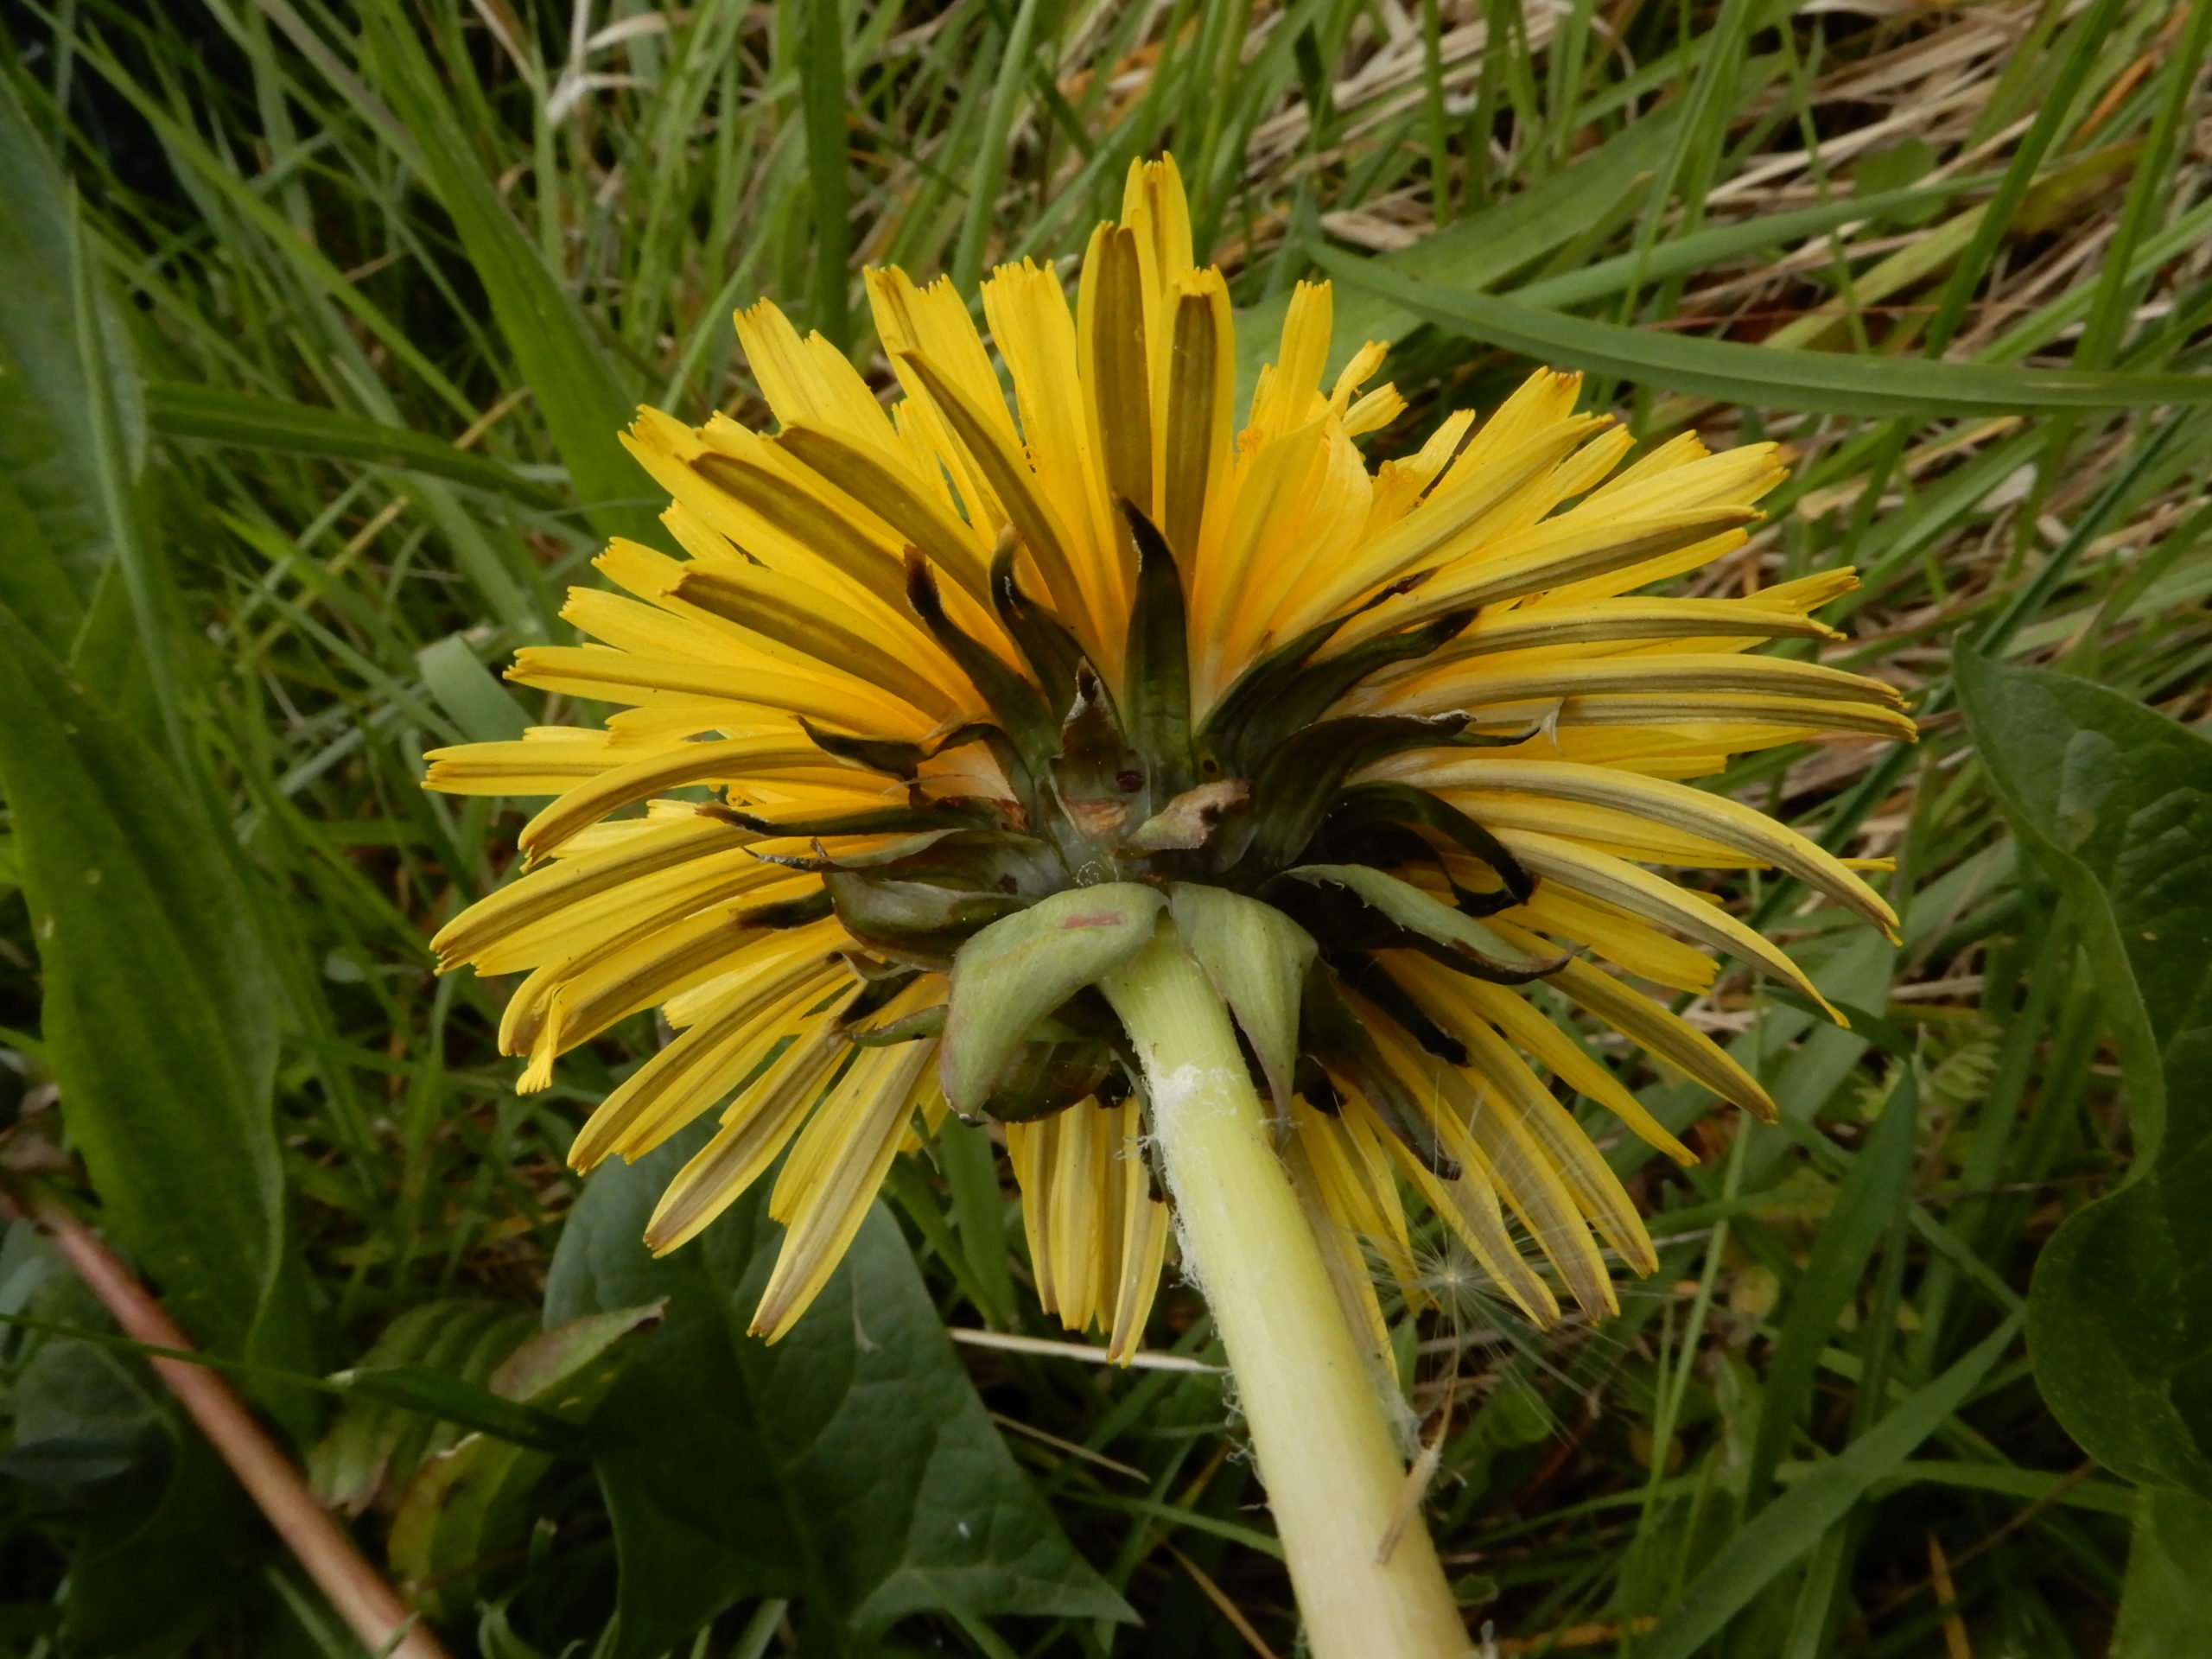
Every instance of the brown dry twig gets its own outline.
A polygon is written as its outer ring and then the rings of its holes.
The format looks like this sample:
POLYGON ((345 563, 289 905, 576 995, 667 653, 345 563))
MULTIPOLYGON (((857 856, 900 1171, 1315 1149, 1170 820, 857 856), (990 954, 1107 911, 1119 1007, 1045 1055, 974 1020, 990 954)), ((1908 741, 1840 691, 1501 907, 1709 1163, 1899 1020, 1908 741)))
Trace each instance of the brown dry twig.
MULTIPOLYGON (((223 1377, 207 1365, 151 1355, 148 1362, 207 1438, 317 1586, 369 1652, 383 1659, 448 1659, 442 1644, 312 1494, 299 1471, 223 1377)), ((26 1181, 0 1180, 0 1205, 37 1225, 132 1340, 153 1348, 189 1351, 194 1345, 164 1308, 87 1226, 50 1194, 26 1181)))

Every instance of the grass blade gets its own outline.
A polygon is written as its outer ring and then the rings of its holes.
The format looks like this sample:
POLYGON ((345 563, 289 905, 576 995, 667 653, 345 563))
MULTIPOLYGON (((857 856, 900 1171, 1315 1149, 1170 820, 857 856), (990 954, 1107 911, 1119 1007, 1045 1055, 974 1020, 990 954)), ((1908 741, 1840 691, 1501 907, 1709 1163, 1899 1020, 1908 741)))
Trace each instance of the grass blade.
POLYGON ((1440 328, 1558 365, 1749 406, 1831 414, 1904 416, 1995 415, 2073 408, 2104 409, 2212 402, 2212 375, 2045 371, 1962 363, 1912 361, 1785 350, 1649 331, 1543 310, 1500 297, 1454 291, 1438 283, 1411 279, 1335 250, 1316 248, 1314 261, 1347 285, 1381 296, 1440 328))
POLYGON ((463 450, 429 435, 286 399, 169 382, 153 382, 144 389, 149 423, 166 436, 399 468, 438 477, 516 500, 541 511, 558 507, 555 493, 494 461, 463 450))
POLYGON ((2012 1344, 2019 1327, 2014 1317, 1935 1380, 1904 1401, 1841 1454, 1816 1471, 1763 1510, 1761 1525, 1738 1532, 1690 1585, 1674 1610, 1637 1649, 1637 1659, 1690 1659, 1740 1610, 1822 1537, 1881 1479, 1895 1471, 1967 1398, 2012 1344))
POLYGON ((636 399, 619 381, 585 318, 521 230, 477 160, 419 35, 391 0, 366 10, 364 45, 381 89, 422 147, 430 184, 451 217, 524 380, 530 385, 588 519, 597 533, 658 543, 660 537, 646 480, 620 446, 618 435, 632 420, 636 399))
POLYGON ((1908 1061, 1865 1147, 1855 1158, 1802 1275, 1794 1287, 1770 1369, 1747 1477, 1745 1514, 1756 1513, 1764 1501, 1790 1434, 1810 1403, 1821 1357, 1845 1307, 1852 1301, 1878 1244, 1894 1222, 1897 1206, 1910 1191, 1914 1141, 1918 1119, 1918 1082, 1908 1061))
MULTIPOLYGON (((1400 253, 1382 255, 1372 262, 1376 268, 1465 289, 1488 288, 1597 228, 1637 198, 1649 183, 1648 151, 1655 127, 1663 129, 1669 118, 1656 116, 1527 190, 1470 215, 1400 253)), ((1395 344, 1425 319, 1380 294, 1354 287, 1335 297, 1335 337, 1326 372, 1333 374, 1367 339, 1395 344)), ((1236 317, 1238 408, 1247 404, 1260 366, 1274 355, 1289 296, 1286 294, 1242 310, 1236 317)))
POLYGON ((808 166, 816 223, 812 304, 813 325, 842 350, 849 346, 851 328, 849 306, 850 232, 845 109, 846 85, 842 0, 808 0, 801 68, 808 166))

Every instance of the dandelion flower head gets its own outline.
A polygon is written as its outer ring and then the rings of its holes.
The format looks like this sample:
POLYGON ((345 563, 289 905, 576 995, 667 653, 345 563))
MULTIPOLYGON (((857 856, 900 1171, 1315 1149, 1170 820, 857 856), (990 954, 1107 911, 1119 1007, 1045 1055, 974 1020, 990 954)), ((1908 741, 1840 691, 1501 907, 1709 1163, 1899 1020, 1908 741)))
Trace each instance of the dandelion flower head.
POLYGON ((618 539, 563 613, 593 644, 524 648, 510 673, 520 684, 620 707, 600 730, 562 726, 433 754, 430 787, 550 800, 520 832, 530 869, 439 933, 441 965, 526 976, 505 1007, 500 1041, 542 1089, 561 1053, 653 1007, 677 1033, 594 1111, 571 1151, 577 1167, 645 1154, 705 1113, 720 1122, 664 1193, 646 1238, 673 1249, 772 1171, 769 1211, 787 1230, 754 1329, 780 1335, 828 1280, 895 1158, 938 1135, 948 1112, 1003 1125, 1043 1305, 1126 1357, 1139 1343, 1173 1230, 1147 1154, 1142 1078, 1097 981, 1128 942, 1173 925, 1224 992, 1281 1128, 1281 1156, 1357 1321, 1380 1337, 1370 1256, 1419 1297, 1408 1206, 1433 1209, 1508 1299, 1537 1320, 1615 1306, 1606 1251, 1641 1273, 1656 1262, 1636 1207, 1560 1094, 1578 1094, 1677 1160, 1692 1155, 1535 998, 1540 987, 1726 1101, 1770 1116, 1759 1083, 1647 991, 1704 992, 1726 955, 1818 999, 1787 954, 1669 870, 1781 869, 1888 931, 1892 912, 1856 871, 1764 814, 1693 785, 1742 753, 1834 733, 1911 736, 1891 686, 1758 646, 1838 637, 1813 613, 1855 584, 1838 569, 1729 597, 1653 597, 1649 590, 1739 548, 1783 468, 1770 443, 1713 453, 1687 434, 1643 454, 1608 417, 1577 411, 1579 377, 1540 371, 1489 416, 1452 413, 1414 453, 1370 466, 1359 446, 1405 408, 1369 343, 1330 378, 1330 289, 1300 284, 1240 423, 1230 297, 1220 270, 1196 264, 1180 181, 1169 160, 1131 167, 1121 219, 1093 234, 1071 300, 1049 266, 1002 265, 982 287, 986 339, 951 283, 872 270, 867 293, 897 393, 887 403, 840 352, 763 302, 736 324, 777 430, 642 411, 627 445, 673 501, 663 519, 682 557, 618 539))

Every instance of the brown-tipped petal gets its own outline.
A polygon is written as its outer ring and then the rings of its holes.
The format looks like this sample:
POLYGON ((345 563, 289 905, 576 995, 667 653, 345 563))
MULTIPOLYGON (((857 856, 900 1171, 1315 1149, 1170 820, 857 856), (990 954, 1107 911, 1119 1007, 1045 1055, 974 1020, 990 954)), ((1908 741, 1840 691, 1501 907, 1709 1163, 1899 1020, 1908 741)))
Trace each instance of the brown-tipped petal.
MULTIPOLYGON (((1071 534, 1043 493, 1026 460, 998 423, 994 423, 957 382, 918 353, 904 353, 899 359, 925 385, 969 458, 999 498, 1041 573, 1054 607, 1071 624, 1088 623, 1087 604, 1071 550, 1071 534)), ((1086 644, 1096 649, 1100 642, 1094 632, 1084 628, 1086 644)))
POLYGON ((1900 694, 1885 682, 1793 659, 1729 653, 1632 652, 1576 663, 1548 663, 1524 668, 1493 668, 1473 663, 1424 680, 1414 694, 1391 702, 1417 712, 1611 695, 1670 696, 1683 694, 1733 693, 1870 704, 1890 710, 1901 706, 1900 694))
POLYGON ((1847 1024, 1790 958, 1757 931, 1710 902, 1627 861, 1554 836, 1522 830, 1503 830, 1499 839, 1538 875, 1605 901, 1776 975, 1827 1010, 1839 1024, 1847 1024))
POLYGON ((921 480, 875 450, 835 432, 796 423, 778 434, 775 443, 868 509, 925 552, 977 601, 988 603, 988 551, 975 531, 963 522, 945 505, 929 496, 921 480))
POLYGON ((1564 519, 1550 521, 1437 575, 1402 601, 1382 606, 1351 620, 1338 638, 1338 648, 1443 614, 1520 598, 1601 573, 1643 563, 1657 556, 1726 536, 1758 515, 1750 507, 1723 506, 1693 508, 1624 521, 1564 519))
POLYGON ((800 740, 794 726, 792 737, 774 736, 675 744, 630 764, 610 769, 567 792, 529 821, 517 840, 532 859, 546 856, 579 830, 620 808, 679 787, 702 783, 738 780, 751 773, 785 767, 815 767, 824 760, 819 750, 800 740))
POLYGON ((1497 757, 1427 767, 1412 779, 1427 788, 1505 791, 1617 809, 1718 842, 1788 872, 1846 905, 1894 938, 1897 917, 1880 895, 1818 844, 1754 809, 1725 796, 1669 780, 1647 778, 1616 768, 1565 762, 1497 757))
POLYGON ((1646 997, 1587 963, 1570 963, 1551 980, 1567 996, 1661 1060, 1763 1121, 1771 1122, 1778 1116, 1778 1109, 1761 1085, 1708 1037, 1646 997))
POLYGON ((696 1235, 774 1162, 817 1101, 825 1080, 850 1048, 827 1014, 818 1017, 811 1033, 800 1036, 767 1072, 725 1113, 721 1128, 679 1172, 664 1193, 646 1226, 644 1241, 656 1255, 665 1255, 696 1235))
POLYGON ((787 1233, 748 1330, 772 1343, 780 1338, 822 1290, 863 1223, 917 1106, 916 1092, 925 1083, 931 1057, 925 1043, 899 1049, 865 1051, 839 1086, 836 1115, 818 1113, 792 1152, 791 1164, 798 1164, 809 1151, 804 1141, 818 1134, 835 1143, 810 1191, 794 1205, 787 1233))
POLYGON ((1410 673, 1462 658, 1524 650, 1599 644, 1626 645, 1648 641, 1733 637, 1746 639, 1801 638, 1835 640, 1844 636, 1812 617, 1758 605, 1751 600, 1615 598, 1572 604, 1539 604, 1484 616, 1433 656, 1409 667, 1410 673))
POLYGON ((482 899, 442 928, 430 943, 443 968, 467 963, 480 950, 569 906, 631 881, 711 853, 741 847, 758 838, 751 833, 703 814, 650 828, 601 853, 563 860, 526 876, 482 899))
POLYGON ((569 1153, 570 1165, 582 1173, 616 1153, 634 1162, 715 1103, 753 1069, 798 1016, 847 975, 841 964, 817 950, 793 961, 772 959, 760 964, 708 1014, 678 1034, 605 1099, 580 1131, 569 1153))

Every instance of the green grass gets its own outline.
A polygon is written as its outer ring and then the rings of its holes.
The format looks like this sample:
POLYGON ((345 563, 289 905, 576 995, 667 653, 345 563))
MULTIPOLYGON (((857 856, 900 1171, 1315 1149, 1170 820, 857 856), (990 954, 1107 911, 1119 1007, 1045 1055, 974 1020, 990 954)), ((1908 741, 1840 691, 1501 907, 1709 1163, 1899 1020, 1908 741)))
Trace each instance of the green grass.
MULTIPOLYGON (((2212 154, 2199 84, 2212 4, 1802 10, 1603 0, 1525 12, 1492 0, 699 1, 575 12, 530 0, 13 0, 1 71, 22 107, 0 158, 0 601, 57 658, 115 738, 149 893, 196 858, 213 908, 250 912, 261 979, 186 928, 156 989, 266 1027, 289 1289, 243 1281, 194 1332, 232 1358, 334 1372, 358 1363, 396 1319, 424 1333, 410 1360, 478 1382, 533 1319, 581 1184, 562 1165, 580 1110, 651 1049, 640 1020, 568 1061, 550 1093, 519 1099, 497 1052, 495 988, 429 974, 425 940, 501 876, 520 816, 423 792, 424 748, 589 713, 509 691, 495 669, 517 644, 560 633, 561 590, 609 534, 655 536, 658 499, 613 441, 631 406, 766 414, 734 350, 731 308, 766 295, 867 357, 864 263, 920 275, 1067 257, 1117 205, 1123 169, 1171 145, 1243 313, 1247 383, 1292 284, 1327 270, 1349 348, 1364 335, 1395 340, 1392 373, 1412 401, 1372 449, 1394 454, 1454 405, 1489 405, 1541 354, 1590 368, 1592 403, 1716 441, 1786 440, 1798 471, 1751 549, 1696 578, 1710 589, 1853 563, 1866 580, 1831 660, 1895 678, 1927 730, 1911 750, 1849 741, 1760 754, 1720 784, 1831 844, 1899 861, 1887 893, 1906 919, 1897 950, 1776 883, 1729 887, 1840 1001, 1881 1016, 1855 1035, 1738 976, 1699 1009, 1782 1103, 1783 1127, 1697 1117, 1698 1100, 1652 1076, 1631 1079, 1707 1155, 1679 1173, 1610 1148, 1665 1242, 1618 1319, 1522 1329, 1439 1238, 1421 1241, 1445 1308, 1397 1330, 1404 1380, 1444 1444, 1428 1514, 1478 1631, 1494 1622, 1501 1654, 2143 1656, 2212 1620, 2203 1573, 2158 1575, 2158 1551, 2205 1535, 2197 1499, 2158 1497, 2094 1464, 2040 1391, 2021 1300, 2044 1242, 2129 1169, 2128 998, 2076 887, 2020 853, 1953 687, 1954 648, 2056 666, 2196 723, 2212 715, 2212 154)), ((1147 1622, 939 1603, 863 1638, 837 1592, 760 1580, 667 1651, 1226 1656, 1249 1651, 1211 1584, 1275 1652, 1295 1625, 1249 1470, 1211 1372, 1105 1372, 1062 1358, 959 1350, 982 1401, 1077 1548, 1147 1622)), ((8 1339, 11 1450, 0 1453, 0 1651, 346 1654, 349 1642, 124 1351, 27 1327, 8 1339)), ((410 1464, 491 1408, 396 1408, 375 1498, 353 1523, 372 1555, 427 1573, 454 1651, 616 1654, 617 1556, 634 1557, 584 1460, 554 1459, 498 1547, 407 1543, 391 1524, 410 1464)), ((194 1193, 245 1179, 88 1090, 52 1110, 66 1046, 35 918, 56 914, 22 842, 0 832, 0 1160, 99 1206, 154 1269, 185 1248, 143 1200, 138 1233, 102 1170, 180 1147, 137 1177, 194 1193)), ((1019 1228, 979 1147, 957 1136, 888 1191, 943 1320, 1058 1337, 1034 1313, 1019 1228)), ((99 1311, 19 1227, 0 1251, 0 1313, 97 1332, 99 1311)), ((1214 1353, 1200 1304, 1172 1289, 1151 1346, 1214 1353)), ((331 1430, 316 1398, 260 1395, 304 1452, 331 1430)), ((130 917, 112 952, 113 995, 145 991, 130 917)))

